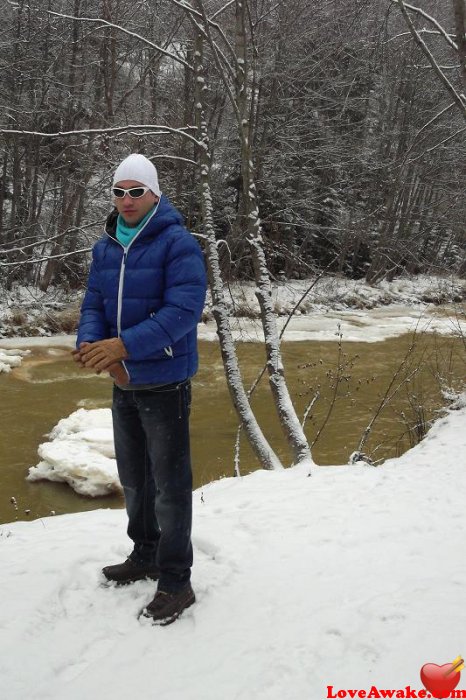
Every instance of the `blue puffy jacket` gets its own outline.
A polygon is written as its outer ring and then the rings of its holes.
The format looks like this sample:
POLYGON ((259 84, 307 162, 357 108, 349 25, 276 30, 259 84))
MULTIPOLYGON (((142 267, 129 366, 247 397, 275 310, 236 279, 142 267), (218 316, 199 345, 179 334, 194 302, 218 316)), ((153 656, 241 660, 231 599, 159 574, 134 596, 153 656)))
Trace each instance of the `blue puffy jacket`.
POLYGON ((196 372, 198 365, 197 340, 197 324, 200 319, 205 299, 206 277, 203 255, 198 243, 184 227, 181 215, 170 203, 163 194, 155 212, 126 249, 115 238, 117 210, 108 217, 104 236, 95 243, 87 290, 82 304, 77 344, 86 341, 90 342, 120 336, 130 357, 124 362, 131 385, 171 383, 187 379, 196 372))

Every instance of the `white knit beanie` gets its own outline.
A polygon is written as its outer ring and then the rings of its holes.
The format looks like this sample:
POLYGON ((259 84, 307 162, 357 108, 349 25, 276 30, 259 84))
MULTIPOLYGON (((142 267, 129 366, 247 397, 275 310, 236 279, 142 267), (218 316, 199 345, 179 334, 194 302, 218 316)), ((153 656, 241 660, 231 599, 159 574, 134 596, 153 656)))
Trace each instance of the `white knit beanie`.
POLYGON ((113 187, 119 182, 127 180, 134 180, 150 188, 153 193, 159 197, 161 196, 158 180, 158 175, 155 166, 142 154, 133 153, 123 160, 118 167, 115 172, 113 180, 113 187))

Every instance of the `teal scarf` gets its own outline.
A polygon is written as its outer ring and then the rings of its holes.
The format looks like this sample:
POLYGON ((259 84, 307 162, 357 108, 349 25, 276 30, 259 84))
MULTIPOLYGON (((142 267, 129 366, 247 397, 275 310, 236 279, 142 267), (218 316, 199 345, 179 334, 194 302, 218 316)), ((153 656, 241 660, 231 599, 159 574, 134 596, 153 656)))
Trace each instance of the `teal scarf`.
POLYGON ((131 227, 126 224, 122 216, 118 214, 116 232, 116 238, 124 247, 128 246, 139 232, 154 212, 155 205, 136 226, 131 227))

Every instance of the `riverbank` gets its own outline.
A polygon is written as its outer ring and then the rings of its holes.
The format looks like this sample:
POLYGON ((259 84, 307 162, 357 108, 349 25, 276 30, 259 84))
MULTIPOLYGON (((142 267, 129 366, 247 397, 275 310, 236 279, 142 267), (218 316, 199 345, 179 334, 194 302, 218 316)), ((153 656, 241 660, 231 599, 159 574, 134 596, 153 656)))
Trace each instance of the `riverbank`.
MULTIPOLYGON (((415 277, 405 277, 396 279, 391 282, 382 281, 375 285, 369 285, 362 280, 353 280, 326 276, 316 279, 272 282, 272 299, 275 312, 279 317, 287 317, 296 307, 295 316, 315 314, 322 315, 329 312, 361 311, 392 306, 408 307, 419 313, 432 307, 450 304, 455 305, 462 304, 466 298, 466 281, 457 277, 440 277, 422 275, 415 277)), ((46 294, 32 287, 14 286, 11 291, 1 290, 0 315, 0 339, 14 337, 35 336, 39 337, 73 333, 77 324, 83 291, 66 292, 58 288, 51 288, 46 294)), ((259 317, 259 307, 254 293, 255 283, 230 283, 226 292, 230 316, 237 318, 240 323, 259 317)), ((213 320, 210 292, 207 297, 202 323, 210 324, 213 320)))
POLYGON ((426 662, 445 664, 463 652, 466 613, 458 601, 466 583, 465 514, 462 494, 466 487, 466 399, 466 394, 435 424, 421 444, 377 469, 358 465, 328 469, 299 467, 277 472, 258 471, 246 477, 222 479, 194 492, 194 559, 193 582, 198 602, 172 626, 160 629, 137 621, 137 613, 152 597, 155 585, 144 581, 122 589, 102 587, 101 565, 124 558, 129 549, 123 511, 102 510, 0 526, 3 605, 0 609, 0 669, 4 694, 11 700, 61 698, 71 700, 89 696, 122 700, 130 694, 151 694, 162 700, 272 700, 328 697, 328 685, 335 689, 422 688, 418 673, 426 662))
MULTIPOLYGON (((277 316, 277 327, 280 333, 285 328, 283 337, 285 341, 335 341, 340 334, 344 342, 360 342, 375 343, 410 333, 435 333, 446 336, 466 336, 466 318, 462 306, 440 307, 430 304, 392 304, 386 306, 363 310, 319 308, 308 314, 296 314, 290 319, 286 315, 277 316)), ((8 362, 7 354, 20 355, 24 348, 45 347, 64 347, 75 348, 75 333, 37 336, 18 336, 10 338, 0 338, 0 361, 8 362)), ((236 342, 263 342, 263 328, 260 320, 254 317, 229 317, 233 337, 236 342)), ((198 324, 198 339, 217 343, 218 339, 216 324, 213 320, 206 320, 198 324)), ((21 360, 15 360, 15 366, 19 365, 21 360)))

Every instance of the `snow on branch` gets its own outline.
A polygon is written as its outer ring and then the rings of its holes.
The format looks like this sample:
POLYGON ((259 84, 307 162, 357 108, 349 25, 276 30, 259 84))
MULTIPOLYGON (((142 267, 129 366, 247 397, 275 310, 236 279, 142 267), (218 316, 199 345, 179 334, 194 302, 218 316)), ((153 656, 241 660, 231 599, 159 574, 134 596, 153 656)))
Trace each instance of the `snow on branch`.
POLYGON ((166 126, 154 125, 145 125, 128 125, 116 127, 111 127, 55 132, 44 132, 14 129, 0 129, 0 134, 21 135, 26 135, 42 137, 63 137, 80 135, 87 136, 101 135, 113 133, 123 133, 132 130, 138 130, 145 129, 150 131, 151 135, 161 135, 174 134, 182 136, 191 141, 198 146, 201 146, 201 142, 193 136, 186 132, 195 127, 187 127, 178 129, 166 126))
POLYGON ((446 89, 452 96, 456 105, 458 106, 466 120, 466 97, 458 92, 439 66, 435 58, 415 27, 409 14, 406 3, 402 0, 391 0, 398 5, 403 15, 413 37, 415 41, 427 57, 430 64, 446 89))
MULTIPOLYGON (((148 160, 155 160, 159 159, 168 160, 179 161, 187 163, 193 165, 197 165, 197 162, 195 160, 185 157, 177 156, 169 154, 163 154, 151 155, 148 160)), ((151 136, 154 134, 150 132, 138 132, 137 136, 151 136)))
POLYGON ((186 2, 182 2, 178 0, 171 0, 171 2, 192 15, 197 17, 202 20, 202 16, 200 12, 198 11, 191 5, 186 2))
POLYGON ((211 16, 211 20, 212 20, 216 17, 222 13, 229 7, 234 4, 235 0, 229 0, 223 7, 218 10, 211 16))
POLYGON ((166 154, 158 154, 160 155, 151 156, 150 160, 157 159, 170 160, 174 160, 183 162, 194 165, 197 165, 197 162, 189 158, 185 157, 177 156, 166 154))
POLYGON ((241 120, 237 104, 224 70, 222 68, 222 63, 221 58, 226 67, 230 78, 233 79, 234 75, 231 67, 226 58, 219 48, 212 36, 210 30, 202 3, 199 3, 204 13, 204 26, 210 46, 211 47, 215 63, 221 79, 224 85, 225 89, 238 122, 241 120))
POLYGON ((187 62, 176 54, 169 52, 143 36, 114 23, 108 21, 101 18, 80 17, 52 11, 48 10, 48 14, 59 17, 82 22, 97 23, 102 27, 107 26, 118 30, 141 41, 150 47, 155 49, 164 55, 169 57, 183 65, 189 70, 194 70, 192 65, 187 62))
POLYGON ((180 2, 180 0, 171 0, 172 3, 186 11, 189 15, 191 20, 203 37, 207 39, 214 53, 216 59, 220 56, 232 80, 234 81, 234 72, 227 58, 213 38, 210 32, 211 27, 215 29, 220 35, 229 52, 233 61, 237 66, 237 57, 234 49, 220 25, 209 18, 203 5, 202 0, 197 2, 199 9, 198 11, 193 7, 185 2, 180 2))
MULTIPOLYGON (((451 39, 451 35, 441 26, 437 20, 428 14, 422 9, 412 5, 405 3, 403 3, 406 8, 414 13, 418 14, 424 18, 436 27, 437 32, 430 32, 425 29, 417 31, 420 33, 438 33, 443 36, 449 45, 456 51, 458 50, 457 44, 451 39)), ((396 0, 391 0, 396 4, 401 4, 396 0)))
MULTIPOLYGON (((419 29, 418 32, 420 34, 426 34, 436 36, 445 36, 449 38, 453 37, 455 34, 449 34, 434 30, 423 29, 419 29)), ((410 32, 401 32, 389 38, 385 43, 389 43, 399 38, 410 35, 410 32)), ((456 49, 456 44, 452 43, 455 45, 452 47, 456 49)))
POLYGON ((466 127, 463 127, 434 145, 428 148, 420 154, 414 158, 410 159, 409 162, 412 163, 422 158, 427 154, 433 151, 442 146, 442 147, 462 134, 466 131, 466 127))
POLYGON ((60 259, 72 256, 77 254, 90 252, 92 250, 92 246, 87 248, 85 248, 65 253, 54 255, 47 255, 41 258, 33 259, 27 259, 19 261, 11 262, 0 262, 0 267, 11 267, 16 266, 18 267, 22 265, 43 262, 47 261, 51 259, 60 259))
POLYGON ((443 115, 456 105, 454 103, 450 103, 433 117, 425 124, 418 130, 413 139, 411 144, 405 153, 401 166, 402 167, 408 162, 408 158, 414 147, 416 145, 419 143, 419 138, 423 132, 424 132, 443 115))
MULTIPOLYGON (((0 248, 0 256, 9 254, 15 252, 22 252, 28 249, 42 246, 56 240, 63 238, 71 233, 79 232, 83 233, 85 229, 102 223, 98 220, 82 226, 70 228, 58 234, 35 241, 35 242, 11 248, 5 249, 0 248)), ((5 244, 1 243, 0 246, 5 244)), ((29 260, 24 262, 30 262, 29 260)))

